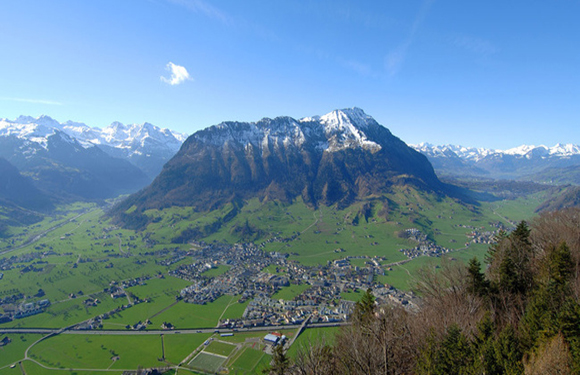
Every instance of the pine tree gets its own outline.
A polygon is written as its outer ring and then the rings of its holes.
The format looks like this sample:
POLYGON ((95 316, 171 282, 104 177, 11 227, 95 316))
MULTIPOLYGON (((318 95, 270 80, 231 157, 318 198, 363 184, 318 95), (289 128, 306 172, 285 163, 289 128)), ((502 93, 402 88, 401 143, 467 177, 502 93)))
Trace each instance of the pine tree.
POLYGON ((262 371, 264 374, 279 375, 284 375, 289 368, 290 364, 289 359, 286 355, 284 351, 284 347, 282 342, 274 347, 273 352, 273 359, 272 357, 273 364, 267 368, 262 371))
POLYGON ((474 362, 473 367, 474 373, 479 374, 498 374, 502 372, 497 362, 494 346, 495 334, 496 327, 489 312, 487 312, 477 326, 477 330, 475 334, 473 345, 474 362))
POLYGON ((518 375, 523 374, 522 353, 520 346, 519 340, 518 340, 513 326, 509 325, 503 329, 495 342, 494 348, 498 366, 500 370, 497 374, 514 375, 518 375))
POLYGON ((489 284, 485 278, 484 274, 481 271, 481 264, 475 256, 469 261, 468 270, 469 279, 468 282, 468 292, 475 295, 484 296, 488 293, 489 284))
POLYGON ((473 359, 469 342, 457 324, 453 324, 449 328, 445 337, 441 345, 441 349, 438 356, 439 358, 438 372, 442 374, 465 374, 472 366, 473 359))
POLYGON ((549 277, 551 282, 555 284, 554 286, 559 290, 566 287, 573 272, 574 266, 570 250, 565 242, 562 242, 557 248, 555 247, 551 248, 548 253, 548 257, 549 277))
POLYGON ((355 323, 361 324, 365 324, 369 322, 373 316, 375 311, 375 298, 370 287, 363 295, 360 300, 355 303, 354 311, 353 316, 355 323))

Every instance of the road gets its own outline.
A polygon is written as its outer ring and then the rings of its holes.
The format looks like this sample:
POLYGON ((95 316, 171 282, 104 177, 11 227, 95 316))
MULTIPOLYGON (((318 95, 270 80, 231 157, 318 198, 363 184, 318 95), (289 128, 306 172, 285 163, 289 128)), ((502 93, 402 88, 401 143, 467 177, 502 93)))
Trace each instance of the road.
POLYGON ((13 248, 10 248, 6 250, 0 251, 0 256, 20 249, 28 246, 36 242, 45 236, 49 233, 77 219, 82 216, 91 212, 98 208, 93 208, 83 212, 72 218, 62 222, 36 235, 24 243, 20 245, 13 248))
MULTIPOLYGON (((194 329, 162 330, 145 330, 141 331, 125 330, 73 330, 69 328, 65 329, 35 328, 0 328, 0 334, 72 334, 119 335, 155 335, 205 333, 214 333, 218 331, 222 333, 250 332, 257 331, 274 331, 299 329, 301 324, 293 325, 268 326, 245 328, 240 328, 235 330, 229 329, 206 328, 194 329)), ((337 326, 349 325, 349 323, 341 322, 336 322, 332 323, 309 323, 307 328, 339 327, 337 326)))

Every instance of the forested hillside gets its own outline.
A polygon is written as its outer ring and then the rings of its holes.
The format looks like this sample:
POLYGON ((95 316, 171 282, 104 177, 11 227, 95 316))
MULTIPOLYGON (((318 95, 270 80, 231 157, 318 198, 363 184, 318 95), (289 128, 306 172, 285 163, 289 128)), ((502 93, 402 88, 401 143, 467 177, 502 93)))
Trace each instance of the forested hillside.
POLYGON ((314 343, 301 351, 295 360, 288 362, 281 353, 276 354, 271 373, 312 374, 580 374, 580 209, 570 209, 542 214, 529 224, 521 222, 513 232, 502 234, 495 245, 491 246, 482 267, 480 260, 473 258, 468 266, 449 261, 439 269, 425 268, 416 282, 416 290, 422 297, 423 303, 418 311, 412 312, 398 308, 378 308, 370 291, 357 303, 352 325, 344 328, 338 333, 332 345, 322 342, 314 343))

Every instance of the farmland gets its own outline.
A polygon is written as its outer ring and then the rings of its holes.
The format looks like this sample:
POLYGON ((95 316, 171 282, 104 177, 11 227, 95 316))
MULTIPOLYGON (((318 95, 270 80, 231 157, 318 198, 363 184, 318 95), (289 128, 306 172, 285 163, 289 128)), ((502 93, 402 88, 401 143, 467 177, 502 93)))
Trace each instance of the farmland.
MULTIPOLYGON (((30 315, 0 323, 0 330, 13 328, 90 329, 92 334, 59 334, 37 342, 43 335, 31 333, 0 333, 0 340, 7 336, 11 342, 0 349, 0 374, 19 373, 11 365, 21 361, 25 371, 37 374, 91 373, 91 369, 109 370, 112 374, 139 367, 181 367, 184 371, 213 371, 222 367, 239 374, 254 373, 270 363, 262 339, 266 332, 237 332, 231 337, 221 337, 212 331, 227 321, 230 329, 241 323, 245 313, 262 309, 294 309, 283 302, 320 298, 334 288, 327 280, 344 280, 342 286, 327 296, 325 309, 330 310, 359 299, 367 284, 356 282, 363 276, 371 284, 392 286, 403 294, 411 289, 418 270, 424 267, 440 267, 440 256, 418 256, 411 259, 398 250, 415 247, 417 242, 401 234, 413 229, 431 243, 446 249, 448 261, 465 262, 474 256, 482 259, 489 245, 475 242, 476 235, 510 227, 517 221, 533 216, 533 209, 543 198, 539 195, 507 201, 486 202, 476 207, 468 207, 453 201, 415 193, 405 202, 401 191, 387 211, 383 201, 373 202, 372 210, 364 218, 362 203, 349 208, 321 207, 315 212, 299 201, 289 205, 272 202, 249 201, 232 221, 203 239, 208 247, 172 242, 176 235, 185 229, 212 222, 228 213, 228 207, 209 213, 195 212, 188 208, 174 208, 146 213, 158 217, 145 231, 137 232, 113 226, 97 205, 82 204, 61 207, 58 215, 26 228, 12 228, 11 237, 0 239, 0 251, 4 251, 0 283, 1 316, 12 316, 28 303, 37 306, 30 315), (235 227, 245 224, 257 230, 250 247, 243 248, 264 267, 251 272, 228 256, 215 256, 237 242, 235 227), (199 282, 199 290, 232 290, 219 293, 204 303, 187 303, 183 290, 199 282), (236 288, 239 281, 252 285, 257 294, 247 296, 248 289, 236 288), (49 300, 48 305, 37 308, 42 300, 49 300), (182 334, 171 334, 176 330, 189 330, 182 334), (196 269, 189 266, 201 258, 196 269), (344 265, 334 265, 335 261, 344 261, 344 265), (19 247, 34 238, 35 242, 19 247), (281 285, 271 286, 275 279, 281 285), (134 334, 141 330, 149 334, 134 334)), ((337 329, 305 329, 290 351, 291 355, 313 337, 329 338, 337 329)), ((289 324, 282 319, 277 324, 289 324)))

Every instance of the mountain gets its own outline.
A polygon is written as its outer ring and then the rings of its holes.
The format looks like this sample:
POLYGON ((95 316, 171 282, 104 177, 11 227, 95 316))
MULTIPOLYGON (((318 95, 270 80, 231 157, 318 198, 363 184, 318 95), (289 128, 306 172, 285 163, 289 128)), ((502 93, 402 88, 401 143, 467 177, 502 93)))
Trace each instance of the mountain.
POLYGON ((23 176, 19 173, 18 169, 11 164, 4 158, 0 158, 0 191, 0 237, 4 237, 5 233, 9 226, 30 225, 42 220, 42 214, 52 210, 54 206, 50 198, 35 187, 30 179, 23 176))
POLYGON ((55 197, 71 199, 103 199, 135 191, 147 184, 150 179, 140 170, 127 161, 112 157, 94 145, 80 142, 62 131, 44 124, 24 124, 16 126, 3 120, 0 124, 0 156, 6 159, 23 174, 31 178, 38 189, 49 193, 55 197))
POLYGON ((547 169, 558 168, 563 168, 580 165, 580 146, 569 144, 558 144, 553 147, 539 146, 522 146, 506 150, 494 150, 479 148, 472 148, 452 145, 436 146, 426 143, 411 146, 428 157, 438 174, 442 176, 472 176, 507 179, 518 179, 537 174, 547 169))
POLYGON ((199 210, 209 210, 222 207, 227 203, 258 197, 262 200, 274 200, 289 202, 298 197, 312 207, 336 204, 343 207, 352 203, 355 199, 383 194, 393 185, 410 185, 433 192, 445 193, 450 187, 440 182, 427 158, 408 146, 361 109, 354 108, 334 111, 326 115, 297 120, 289 117, 265 118, 257 122, 224 122, 196 132, 186 140, 180 150, 166 165, 150 186, 131 196, 112 211, 118 218, 129 213, 134 217, 126 219, 143 224, 146 218, 137 216, 149 208, 159 209, 174 206, 192 206, 199 210))
POLYGON ((83 123, 69 121, 61 123, 47 116, 42 116, 35 118, 28 116, 21 116, 13 121, 5 119, 0 120, 0 137, 13 135, 21 139, 26 139, 41 143, 46 142, 41 139, 52 134, 57 130, 66 134, 77 141, 85 148, 96 146, 110 156, 127 160, 140 169, 152 180, 161 170, 164 164, 178 151, 186 136, 168 129, 162 129, 149 123, 125 125, 119 122, 115 122, 104 128, 90 127, 83 123))
POLYGON ((13 207, 18 206, 29 210, 46 211, 50 210, 53 206, 48 196, 47 196, 34 186, 31 180, 21 175, 16 167, 11 164, 4 158, 0 158, 0 175, 2 178, 0 181, 0 205, 13 207))
POLYGON ((580 206, 580 186, 566 186, 562 188, 562 191, 557 192, 544 202, 537 207, 536 212, 546 212, 557 211, 572 207, 576 207, 580 206))
POLYGON ((565 167, 550 167, 543 170, 537 173, 529 175, 523 176, 521 179, 523 180, 534 181, 547 184, 560 185, 572 184, 573 185, 580 185, 580 164, 578 165, 573 165, 565 167))

